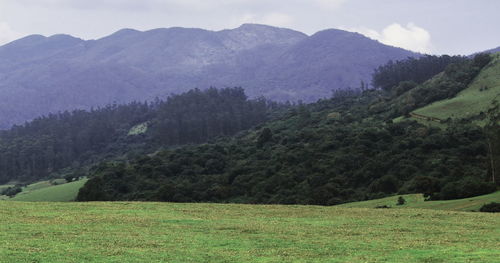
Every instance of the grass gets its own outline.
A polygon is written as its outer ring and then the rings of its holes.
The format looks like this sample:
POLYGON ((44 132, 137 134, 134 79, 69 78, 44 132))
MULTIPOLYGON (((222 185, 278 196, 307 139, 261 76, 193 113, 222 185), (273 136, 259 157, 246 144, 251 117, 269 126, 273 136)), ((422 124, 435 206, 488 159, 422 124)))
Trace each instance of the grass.
POLYGON ((374 208, 378 206, 388 205, 392 208, 420 208, 442 210, 469 211, 479 211, 482 205, 493 202, 500 202, 500 191, 491 194, 485 195, 462 199, 439 201, 424 201, 424 198, 422 194, 417 194, 401 195, 366 201, 349 203, 340 205, 338 207, 357 208, 374 208), (407 202, 403 205, 396 205, 399 196, 402 196, 407 202))
POLYGON ((87 179, 84 179, 74 182, 56 185, 52 185, 47 181, 37 183, 27 186, 23 191, 12 198, 8 199, 10 201, 30 201, 63 202, 72 201, 75 199, 79 189, 84 185, 87 179))
MULTIPOLYGON (((431 117, 435 117, 443 120, 448 118, 455 119, 460 119, 472 117, 480 115, 481 112, 485 112, 492 107, 495 100, 500 102, 500 53, 495 55, 494 59, 486 68, 482 70, 473 82, 469 86, 469 87, 458 94, 454 98, 438 101, 421 108, 414 111, 415 113, 431 117), (486 91, 483 87, 487 87, 486 91)), ((480 125, 485 125, 484 121, 478 120, 473 121, 480 125)))
POLYGON ((129 130, 128 134, 129 136, 138 135, 146 133, 148 128, 149 122, 145 122, 134 126, 129 130))
POLYGON ((63 179, 56 179, 54 180, 46 181, 42 181, 38 182, 28 185, 25 187, 23 187, 23 192, 29 192, 45 188, 54 186, 56 184, 64 184, 66 181, 63 179))
POLYGON ((0 202, 0 252, 2 262, 219 262, 429 262, 499 262, 500 218, 498 214, 412 209, 379 209, 303 206, 149 203, 131 202, 58 203, 0 202))

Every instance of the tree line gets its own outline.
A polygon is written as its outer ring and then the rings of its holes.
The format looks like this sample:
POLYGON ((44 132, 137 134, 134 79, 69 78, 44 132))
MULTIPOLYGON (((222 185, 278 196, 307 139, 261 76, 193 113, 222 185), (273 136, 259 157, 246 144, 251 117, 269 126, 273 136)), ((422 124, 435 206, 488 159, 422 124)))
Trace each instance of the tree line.
POLYGON ((134 102, 124 105, 111 105, 86 111, 82 110, 68 111, 41 117, 25 124, 0 132, 0 183, 12 181, 27 182, 50 177, 61 177, 66 173, 77 171, 102 160, 122 156, 132 156, 154 151, 158 148, 191 143, 201 143, 219 136, 231 135, 265 121, 268 117, 271 110, 284 106, 261 99, 248 100, 242 88, 227 88, 221 89, 211 88, 203 91, 196 89, 182 94, 170 96, 164 100, 158 99, 152 102, 134 102), (133 127, 141 124, 146 127, 145 133, 129 134, 133 127))

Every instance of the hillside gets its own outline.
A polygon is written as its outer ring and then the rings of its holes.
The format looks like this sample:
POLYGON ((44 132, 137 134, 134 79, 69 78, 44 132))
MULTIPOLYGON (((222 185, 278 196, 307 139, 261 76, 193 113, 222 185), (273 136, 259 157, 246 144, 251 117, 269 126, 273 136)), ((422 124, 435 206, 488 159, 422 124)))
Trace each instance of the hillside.
POLYGON ((53 185, 37 189, 31 189, 28 187, 14 197, 5 200, 14 201, 18 201, 41 202, 67 202, 75 200, 79 190, 86 182, 86 178, 78 181, 56 185, 53 185))
MULTIPOLYGON (((486 132, 482 127, 465 122, 449 122, 446 129, 430 127, 415 121, 407 120, 392 122, 392 116, 411 107, 428 104, 441 98, 454 95, 464 89, 481 74, 487 74, 492 62, 489 55, 481 55, 471 59, 461 59, 446 66, 445 71, 434 78, 438 80, 415 85, 399 95, 391 90, 367 90, 362 93, 341 92, 331 99, 291 108, 277 119, 271 120, 231 138, 222 139, 205 144, 164 150, 154 154, 130 159, 126 162, 111 162, 99 164, 91 173, 91 178, 78 195, 79 201, 106 200, 136 200, 145 201, 266 203, 334 205, 351 201, 358 201, 383 197, 397 193, 422 193, 434 200, 465 198, 493 192, 496 188, 493 166, 498 164, 498 154, 495 149, 499 142, 498 127, 491 126, 486 132), (412 98, 412 104, 406 103, 408 98, 412 98)), ((434 63, 435 59, 426 57, 421 60, 426 63, 434 63)), ((405 63, 398 63, 398 67, 406 67, 405 63)), ((409 61, 414 65, 421 62, 409 61)))
MULTIPOLYGON (((428 56, 409 61, 409 65, 418 65, 430 75, 425 65, 436 63, 446 70, 429 81, 405 86, 402 93, 391 89, 355 91, 338 91, 333 98, 310 104, 277 104, 262 99, 248 100, 242 88, 195 90, 151 103, 133 103, 126 105, 114 105, 88 112, 82 111, 52 115, 0 133, 0 179, 4 184, 14 181, 26 183, 74 174, 76 178, 87 174, 89 179, 76 198, 81 201, 110 200, 301 204, 331 205, 377 198, 397 194, 422 193, 434 200, 465 198, 495 192, 493 167, 499 164, 496 149, 500 141, 496 127, 489 125, 487 129, 465 122, 448 122, 446 129, 438 129, 412 120, 392 121, 394 115, 460 92, 490 67, 491 58, 487 54, 470 59, 465 58, 453 59, 428 56), (404 103, 412 98, 412 104, 404 103)), ((421 72, 407 67, 407 62, 391 64, 411 72, 421 72)))
POLYGON ((0 240, 5 240, 0 249, 3 262, 72 262, 76 259, 87 262, 299 262, 331 262, 332 258, 340 262, 426 262, 494 262, 500 257, 498 242, 500 217, 494 214, 406 209, 402 210, 345 208, 309 206, 284 206, 196 204, 142 203, 114 202, 66 203, 0 202, 0 240))
POLYGON ((143 32, 130 29, 124 29, 104 38, 86 41, 66 35, 57 35, 49 37, 34 35, 10 43, 0 47, 0 101, 0 128, 6 128, 13 124, 19 124, 43 114, 54 113, 64 110, 85 109, 115 103, 127 103, 134 100, 143 101, 187 91, 194 88, 243 86, 250 97, 264 96, 269 99, 284 101, 288 100, 309 102, 331 96, 331 91, 337 89, 358 88, 361 81, 368 83, 374 68, 389 61, 420 55, 401 49, 387 46, 358 34, 339 30, 325 30, 311 36, 292 30, 261 25, 245 24, 238 28, 214 32, 200 29, 186 28, 155 29, 143 32))
POLYGON ((487 65, 475 78, 471 84, 465 89, 452 98, 438 101, 424 107, 414 110, 413 113, 442 120, 452 119, 450 120, 469 120, 473 123, 484 126, 485 122, 481 115, 485 115, 490 110, 500 103, 500 53, 494 55, 494 60, 487 65))
POLYGON ((386 206, 397 209, 404 208, 413 208, 426 209, 441 210, 464 211, 478 211, 485 204, 493 202, 500 203, 500 191, 485 195, 477 196, 470 198, 441 201, 426 201, 422 194, 410 194, 393 196, 379 199, 349 203, 338 205, 338 207, 351 208, 374 208, 382 206, 386 206), (399 196, 405 199, 406 203, 402 205, 397 205, 399 196))

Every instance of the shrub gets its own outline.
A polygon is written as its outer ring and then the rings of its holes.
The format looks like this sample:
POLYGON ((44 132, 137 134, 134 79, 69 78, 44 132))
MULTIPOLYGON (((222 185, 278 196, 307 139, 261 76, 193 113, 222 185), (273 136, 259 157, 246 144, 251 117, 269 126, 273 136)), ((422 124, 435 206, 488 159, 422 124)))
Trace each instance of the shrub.
POLYGON ((407 202, 406 201, 401 195, 398 199, 397 205, 403 205, 407 202))
POLYGON ((15 187, 10 187, 4 190, 3 190, 1 194, 4 195, 11 197, 13 197, 19 193, 22 192, 22 187, 18 186, 13 186, 15 187))
POLYGON ((480 209, 481 212, 489 212, 496 213, 500 212, 500 203, 492 202, 491 203, 483 205, 480 209))
POLYGON ((496 186, 492 183, 483 181, 477 178, 473 177, 467 177, 455 182, 448 183, 444 186, 439 194, 439 198, 431 198, 434 199, 453 199, 466 198, 486 194, 496 191, 496 186))

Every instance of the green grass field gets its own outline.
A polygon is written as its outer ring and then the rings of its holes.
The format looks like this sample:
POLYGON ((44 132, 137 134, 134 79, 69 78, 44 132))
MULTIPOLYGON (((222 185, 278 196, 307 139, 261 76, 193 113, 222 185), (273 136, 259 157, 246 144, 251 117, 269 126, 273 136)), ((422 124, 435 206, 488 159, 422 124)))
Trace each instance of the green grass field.
POLYGON ((87 179, 84 179, 74 182, 56 185, 52 185, 47 181, 45 181, 29 185, 22 190, 24 191, 11 198, 5 200, 12 201, 27 201, 58 202, 62 202, 73 201, 76 197, 80 188, 84 185, 87 179))
MULTIPOLYGON (((494 100, 500 101, 500 53, 497 53, 493 61, 484 69, 480 73, 476 78, 469 86, 469 87, 458 94, 453 98, 436 102, 414 111, 415 113, 431 117, 435 117, 443 120, 448 118, 455 119, 461 119, 479 115, 481 112, 485 112, 491 107, 494 100)), ((482 121, 475 121, 478 125, 483 125, 482 121)))
POLYGON ((1 201, 0 206, 0 262, 217 262, 432 262, 500 262, 500 218, 499 214, 461 212, 415 209, 376 209, 306 206, 198 204, 147 203, 131 202, 58 203, 10 202, 1 201))
POLYGON ((422 194, 417 194, 401 195, 366 201, 349 203, 340 205, 337 207, 358 208, 373 208, 384 205, 389 206, 392 208, 418 208, 442 210, 469 211, 479 211, 482 205, 493 202, 500 202, 500 191, 491 194, 468 198, 462 199, 439 201, 424 201, 424 198, 422 194), (407 202, 403 205, 396 205, 399 196, 402 196, 407 202))

